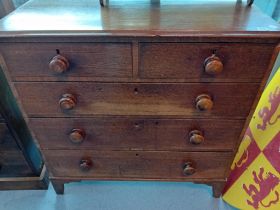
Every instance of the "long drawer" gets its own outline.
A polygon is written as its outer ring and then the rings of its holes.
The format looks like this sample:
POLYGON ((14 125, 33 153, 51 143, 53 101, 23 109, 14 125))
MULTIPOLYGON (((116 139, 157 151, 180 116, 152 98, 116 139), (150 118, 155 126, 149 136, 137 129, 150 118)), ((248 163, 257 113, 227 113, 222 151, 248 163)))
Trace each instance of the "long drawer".
POLYGON ((114 77, 127 78, 132 76, 132 52, 130 43, 38 43, 34 44, 24 43, 19 43, 17 44, 1 44, 1 53, 2 53, 12 78, 13 80, 17 77, 57 77, 58 80, 69 77, 73 77, 77 78, 82 77, 114 77), (50 69, 49 65, 52 60, 58 53, 67 59, 67 61, 61 60, 56 61, 55 65, 65 69, 66 61, 69 65, 65 73, 57 74, 50 69))
POLYGON ((258 90, 259 84, 252 83, 248 84, 241 83, 215 84, 206 83, 202 84, 197 83, 183 84, 156 84, 120 83, 62 82, 58 83, 52 82, 33 83, 17 82, 15 85, 24 108, 27 114, 31 117, 60 117, 83 116, 106 115, 137 115, 146 116, 150 115, 155 116, 177 116, 181 118, 241 118, 243 119, 247 117, 256 94, 258 90), (207 108, 210 101, 214 104, 212 110, 202 111, 197 108, 197 102, 206 104, 205 107, 207 108), (68 106, 71 100, 72 110, 63 111, 59 105, 61 101, 68 106), (207 95, 210 97, 205 100, 197 100, 200 95, 207 95), (68 98, 70 93, 71 99, 68 98))
POLYGON ((217 43, 140 43, 140 57, 139 72, 140 78, 177 79, 185 79, 199 81, 204 81, 204 79, 208 79, 210 81, 222 81, 226 79, 237 82, 238 81, 261 81, 268 66, 275 45, 263 44, 217 43), (213 76, 205 73, 204 68, 205 60, 212 55, 213 54, 219 57, 223 65, 223 71, 219 74, 213 76))
POLYGON ((191 180, 207 178, 208 179, 212 179, 225 178, 225 172, 230 160, 232 153, 221 152, 217 153, 213 152, 201 152, 203 153, 193 152, 188 153, 182 152, 142 152, 138 151, 122 152, 111 151, 75 150, 44 150, 43 152, 46 158, 47 164, 52 177, 75 177, 101 179, 120 179, 124 178, 145 179, 178 179, 191 180), (184 171, 187 167, 191 167, 195 170, 186 172, 192 172, 192 175, 185 175, 184 171))
POLYGON ((232 151, 238 139, 244 123, 244 120, 211 120, 203 119, 199 120, 191 119, 154 119, 132 118, 117 118, 103 117, 101 118, 30 118, 29 124, 42 149, 85 149, 108 150, 144 150, 187 151, 232 151))

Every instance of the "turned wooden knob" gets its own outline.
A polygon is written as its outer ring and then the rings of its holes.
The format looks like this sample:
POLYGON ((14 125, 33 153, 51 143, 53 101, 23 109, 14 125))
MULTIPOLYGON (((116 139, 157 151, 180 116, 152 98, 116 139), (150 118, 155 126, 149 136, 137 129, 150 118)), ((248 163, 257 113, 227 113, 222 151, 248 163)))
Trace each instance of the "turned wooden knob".
POLYGON ((73 109, 76 105, 77 101, 75 96, 71 94, 63 94, 60 100, 59 101, 60 108, 63 110, 69 110, 73 109))
POLYGON ((223 70, 223 64, 219 57, 218 58, 215 54, 207 58, 206 59, 204 63, 204 68, 206 73, 212 75, 216 75, 222 72, 223 70))
POLYGON ((190 131, 189 135, 189 139, 190 143, 197 145, 202 143, 204 141, 204 137, 202 132, 198 130, 193 130, 191 131, 190 131))
POLYGON ((53 57, 49 64, 49 66, 50 70, 51 70, 56 73, 62 73, 67 71, 69 67, 69 63, 67 59, 61 55, 55 55, 57 56, 53 57))
POLYGON ((183 173, 185 176, 189 176, 194 174, 196 171, 196 169, 194 167, 192 162, 190 160, 188 163, 187 161, 184 165, 183 169, 183 173))
POLYGON ((84 130, 82 129, 72 129, 71 133, 69 134, 69 138, 72 143, 79 144, 83 142, 86 136, 86 134, 84 130))
POLYGON ((91 159, 89 158, 82 158, 80 161, 80 169, 83 171, 89 171, 92 167, 93 164, 91 159))
POLYGON ((200 111, 208 111, 212 109, 214 104, 213 103, 211 96, 210 96, 207 94, 203 94, 199 95, 196 99, 196 108, 200 111))

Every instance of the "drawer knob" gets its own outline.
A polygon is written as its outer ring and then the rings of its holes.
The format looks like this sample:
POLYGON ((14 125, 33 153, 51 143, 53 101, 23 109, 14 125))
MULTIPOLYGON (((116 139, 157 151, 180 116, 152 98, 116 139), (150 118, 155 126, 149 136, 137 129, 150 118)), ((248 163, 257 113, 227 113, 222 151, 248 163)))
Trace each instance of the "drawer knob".
POLYGON ((60 100, 59 101, 60 108, 63 110, 69 110, 73 109, 76 105, 77 101, 75 96, 71 94, 63 94, 60 100))
POLYGON ((194 167, 192 162, 190 161, 188 162, 187 162, 184 164, 183 173, 185 176, 189 176, 194 174, 196 171, 196 169, 194 167))
POLYGON ((79 144, 83 142, 86 136, 86 134, 84 130, 82 129, 72 129, 71 133, 69 134, 69 138, 71 142, 75 144, 79 144))
POLYGON ((196 99, 196 108, 200 111, 208 111, 212 109, 214 104, 212 100, 211 96, 210 96, 207 94, 203 94, 199 95, 196 99))
POLYGON ((69 63, 68 60, 64 57, 60 55, 55 55, 57 56, 53 57, 49 64, 49 66, 50 70, 51 70, 56 73, 62 73, 67 71, 69 67, 69 63))
POLYGON ((92 167, 93 164, 91 159, 89 158, 82 158, 80 161, 80 169, 83 171, 89 171, 92 167))
POLYGON ((192 130, 189 134, 189 140, 192 144, 196 145, 200 144, 204 141, 204 137, 202 132, 198 130, 192 130))
POLYGON ((222 72, 223 70, 223 64, 220 58, 218 57, 214 54, 213 55, 207 58, 206 59, 204 62, 204 68, 206 73, 212 75, 216 75, 222 72))

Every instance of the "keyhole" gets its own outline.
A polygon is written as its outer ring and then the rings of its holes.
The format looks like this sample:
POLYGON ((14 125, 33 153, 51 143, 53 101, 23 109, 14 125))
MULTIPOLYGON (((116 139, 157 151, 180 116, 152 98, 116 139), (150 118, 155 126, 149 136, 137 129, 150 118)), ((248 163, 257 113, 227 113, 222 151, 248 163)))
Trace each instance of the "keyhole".
POLYGON ((218 50, 216 49, 215 48, 212 52, 213 55, 216 55, 218 50))
POLYGON ((138 93, 138 88, 134 88, 134 93, 136 96, 139 92, 138 93))
POLYGON ((134 123, 134 129, 136 130, 140 130, 142 127, 140 123, 134 123))

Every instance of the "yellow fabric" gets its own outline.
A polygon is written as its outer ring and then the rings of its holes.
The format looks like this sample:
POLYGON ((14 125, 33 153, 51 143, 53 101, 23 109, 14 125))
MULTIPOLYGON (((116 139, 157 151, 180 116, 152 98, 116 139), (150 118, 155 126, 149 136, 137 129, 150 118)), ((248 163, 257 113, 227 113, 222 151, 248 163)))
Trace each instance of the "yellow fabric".
POLYGON ((255 112, 240 146, 237 154, 231 166, 231 172, 223 195, 223 199, 234 207, 244 210, 280 210, 280 67, 262 95, 255 112))

